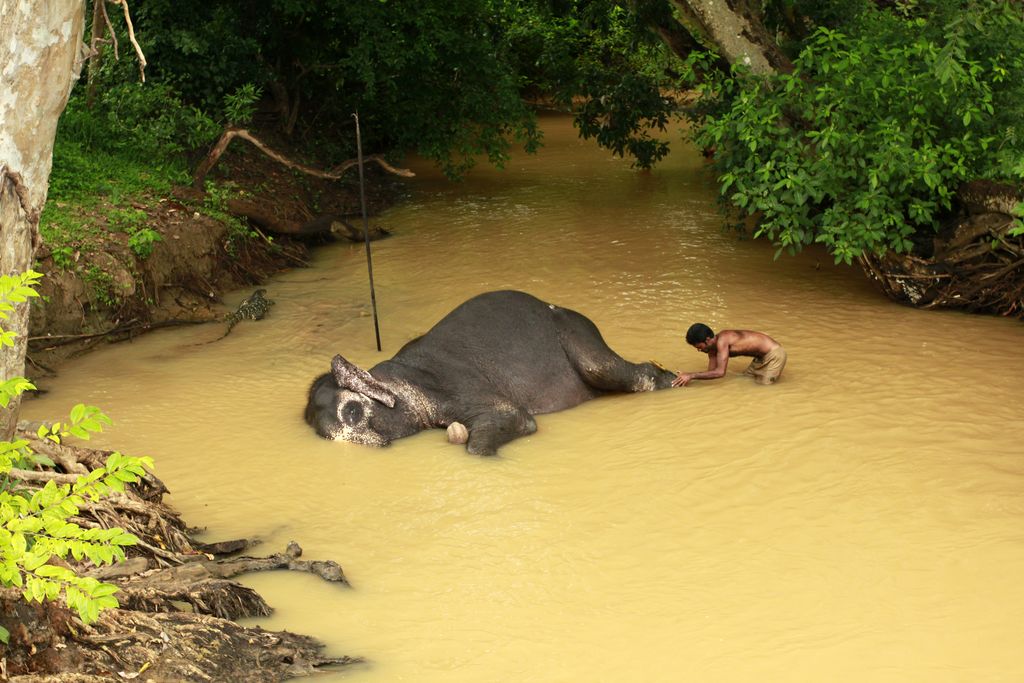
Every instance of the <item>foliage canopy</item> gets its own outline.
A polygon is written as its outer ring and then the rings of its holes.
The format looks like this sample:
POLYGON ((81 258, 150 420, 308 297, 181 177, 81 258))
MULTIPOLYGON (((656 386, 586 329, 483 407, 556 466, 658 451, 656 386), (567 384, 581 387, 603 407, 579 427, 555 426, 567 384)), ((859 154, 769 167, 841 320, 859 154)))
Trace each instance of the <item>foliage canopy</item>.
POLYGON ((814 242, 825 244, 838 261, 849 262, 863 252, 907 252, 936 231, 960 183, 976 178, 1014 181, 1024 178, 1024 136, 1019 126, 1024 114, 1024 23, 1019 12, 996 3, 968 14, 953 12, 953 3, 934 3, 929 14, 890 12, 867 7, 835 29, 820 26, 802 45, 792 73, 754 79, 739 70, 704 86, 704 110, 697 117, 696 141, 713 150, 723 195, 745 214, 761 214, 757 235, 768 237, 781 249, 795 251, 814 242))
POLYGON ((897 3, 862 0, 778 0, 746 4, 791 70, 755 77, 736 64, 731 69, 684 11, 729 5, 698 0, 425 0, 324 1, 262 0, 246 3, 191 0, 149 0, 135 10, 149 60, 149 84, 138 87, 131 65, 106 59, 93 75, 101 93, 87 103, 83 94, 73 97, 58 142, 58 156, 81 164, 55 174, 55 189, 85 189, 82 179, 104 177, 83 167, 90 151, 151 161, 154 179, 181 178, 183 154, 210 144, 221 126, 253 119, 307 145, 325 166, 354 156, 353 113, 358 111, 367 150, 419 153, 457 177, 482 158, 501 166, 515 143, 533 151, 542 142, 532 107, 541 102, 572 110, 581 135, 647 168, 668 154, 667 128, 685 115, 696 143, 713 153, 725 200, 741 213, 760 217, 758 233, 788 252, 823 243, 839 261, 850 262, 863 252, 906 251, 925 243, 950 209, 959 183, 976 178, 1018 181, 1024 174, 1024 139, 1019 126, 1024 103, 1024 24, 1018 4, 1006 1, 912 0, 897 3), (679 95, 693 89, 702 94, 696 104, 679 95))

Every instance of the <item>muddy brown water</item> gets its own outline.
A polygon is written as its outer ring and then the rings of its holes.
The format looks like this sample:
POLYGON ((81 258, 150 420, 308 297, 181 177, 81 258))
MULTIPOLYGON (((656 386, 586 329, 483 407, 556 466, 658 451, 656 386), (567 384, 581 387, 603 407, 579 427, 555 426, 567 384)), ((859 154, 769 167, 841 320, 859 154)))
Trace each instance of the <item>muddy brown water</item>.
POLYGON ((320 681, 924 681, 1024 680, 1024 448, 1021 443, 1024 327, 1010 320, 907 309, 883 299, 854 269, 834 266, 820 252, 774 261, 772 247, 725 234, 697 153, 681 150, 655 172, 640 173, 576 137, 567 118, 545 118, 546 146, 537 157, 516 156, 505 171, 480 168, 462 185, 451 185, 421 164, 408 201, 379 218, 396 235, 372 245, 383 352, 376 352, 363 247, 341 244, 318 251, 313 268, 285 273, 265 285, 277 304, 262 323, 244 322, 217 344, 191 346, 221 334, 218 325, 164 331, 94 353, 67 366, 45 397, 25 404, 26 418, 61 417, 78 401, 102 406, 117 424, 98 443, 155 459, 176 507, 211 540, 258 536, 269 554, 297 540, 308 558, 340 561, 355 587, 346 591, 304 575, 274 573, 246 578, 277 610, 262 626, 317 635, 333 654, 364 655, 370 665, 319 677, 320 681), (632 360, 654 359, 674 369, 704 370, 706 359, 681 340, 690 322, 765 330, 788 348, 790 362, 779 385, 761 388, 739 373, 746 363, 733 361, 726 378, 675 390, 600 399, 565 412, 540 417, 538 433, 508 445, 493 460, 470 456, 435 429, 381 450, 318 440, 300 418, 307 386, 337 351, 365 368, 389 356, 467 297, 498 288, 518 288, 589 315, 614 349, 632 360))

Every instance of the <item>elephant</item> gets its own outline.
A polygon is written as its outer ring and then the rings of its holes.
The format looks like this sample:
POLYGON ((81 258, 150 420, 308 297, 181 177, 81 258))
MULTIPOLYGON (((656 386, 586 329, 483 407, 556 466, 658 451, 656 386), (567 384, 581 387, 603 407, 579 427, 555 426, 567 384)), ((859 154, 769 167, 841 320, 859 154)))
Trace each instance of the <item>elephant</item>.
POLYGON ((378 363, 367 372, 336 354, 331 361, 331 371, 315 378, 309 390, 304 420, 323 438, 381 447, 425 429, 447 427, 451 441, 465 443, 469 454, 494 456, 503 444, 537 431, 535 415, 563 410, 608 393, 649 391, 669 388, 676 374, 653 362, 631 363, 607 346, 596 325, 581 313, 547 303, 523 291, 506 290, 483 293, 463 302, 425 334, 406 343, 391 359, 378 363))

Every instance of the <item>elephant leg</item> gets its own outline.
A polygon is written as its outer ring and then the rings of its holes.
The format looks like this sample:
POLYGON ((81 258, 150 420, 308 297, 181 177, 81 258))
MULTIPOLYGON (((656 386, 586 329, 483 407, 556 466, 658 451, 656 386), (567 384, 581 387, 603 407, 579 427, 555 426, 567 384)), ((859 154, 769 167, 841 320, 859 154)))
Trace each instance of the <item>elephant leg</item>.
POLYGON ((634 392, 669 388, 676 374, 649 362, 633 363, 621 357, 607 345, 595 324, 584 316, 574 311, 556 307, 553 312, 558 326, 561 344, 569 360, 585 383, 601 391, 634 392))
POLYGON ((533 417, 524 411, 513 408, 505 410, 495 410, 483 413, 466 422, 469 434, 467 445, 468 453, 476 455, 496 455, 498 448, 514 439, 537 432, 537 426, 533 417))

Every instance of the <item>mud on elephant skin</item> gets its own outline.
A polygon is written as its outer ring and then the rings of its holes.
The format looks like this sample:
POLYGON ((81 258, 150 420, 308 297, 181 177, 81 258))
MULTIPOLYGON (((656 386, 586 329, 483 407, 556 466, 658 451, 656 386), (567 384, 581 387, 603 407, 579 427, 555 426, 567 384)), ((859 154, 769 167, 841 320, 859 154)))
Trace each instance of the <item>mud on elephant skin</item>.
POLYGON ((534 415, 564 410, 605 393, 650 391, 669 387, 676 374, 652 363, 630 363, 607 346, 595 324, 578 312, 549 304, 521 291, 498 291, 480 294, 457 307, 424 335, 407 343, 394 357, 375 365, 368 373, 338 355, 332 359, 331 371, 316 378, 310 388, 304 418, 322 438, 386 447, 391 441, 431 428, 444 428, 457 422, 468 428, 467 450, 472 454, 493 455, 505 443, 537 431, 534 415))

